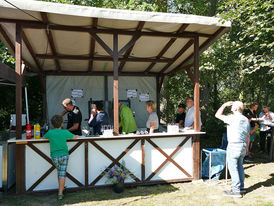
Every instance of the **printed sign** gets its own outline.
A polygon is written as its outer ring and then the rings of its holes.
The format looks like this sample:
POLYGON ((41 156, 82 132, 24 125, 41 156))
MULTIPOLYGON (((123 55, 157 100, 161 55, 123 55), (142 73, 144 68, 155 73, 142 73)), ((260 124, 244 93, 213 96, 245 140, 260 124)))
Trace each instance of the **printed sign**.
POLYGON ((71 95, 71 97, 75 98, 79 98, 83 97, 83 90, 81 89, 73 89, 71 95))
POLYGON ((149 93, 140 93, 139 97, 139 101, 144 102, 149 100, 149 93))
POLYGON ((137 90, 136 89, 134 90, 127 90, 127 98, 136 98, 137 96, 137 90))

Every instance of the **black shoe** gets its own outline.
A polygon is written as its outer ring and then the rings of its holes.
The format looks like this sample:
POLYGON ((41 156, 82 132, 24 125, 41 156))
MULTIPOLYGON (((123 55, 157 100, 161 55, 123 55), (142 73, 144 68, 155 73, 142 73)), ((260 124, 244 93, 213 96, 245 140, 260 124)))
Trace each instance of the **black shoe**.
POLYGON ((240 194, 245 194, 247 192, 246 189, 240 189, 240 194))
POLYGON ((240 192, 235 192, 231 190, 227 190, 229 191, 224 191, 224 195, 227 196, 239 198, 242 198, 242 196, 240 192))

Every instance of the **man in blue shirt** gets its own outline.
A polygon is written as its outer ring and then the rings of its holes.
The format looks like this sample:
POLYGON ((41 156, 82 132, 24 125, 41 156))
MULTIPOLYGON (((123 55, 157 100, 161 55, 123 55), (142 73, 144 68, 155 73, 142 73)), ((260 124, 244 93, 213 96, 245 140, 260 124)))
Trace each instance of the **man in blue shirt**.
POLYGON ((215 117, 223 121, 227 124, 227 135, 228 139, 227 154, 227 158, 229 171, 231 176, 232 182, 231 190, 223 192, 225 195, 235 197, 241 198, 243 193, 245 192, 244 187, 244 179, 245 177, 243 165, 243 160, 246 153, 247 145, 247 138, 250 128, 250 123, 248 119, 242 114, 244 107, 243 103, 239 101, 234 102, 230 101, 223 104, 218 110, 215 115, 215 117), (223 115, 224 108, 231 106, 231 110, 234 114, 227 115, 223 115))

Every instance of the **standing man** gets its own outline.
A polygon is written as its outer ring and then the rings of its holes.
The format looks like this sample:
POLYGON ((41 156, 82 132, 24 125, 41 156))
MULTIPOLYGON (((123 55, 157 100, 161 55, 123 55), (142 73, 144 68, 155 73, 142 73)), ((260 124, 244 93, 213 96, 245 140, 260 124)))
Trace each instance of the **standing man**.
POLYGON ((179 127, 183 127, 184 126, 185 116, 185 105, 183 104, 179 104, 177 108, 177 112, 178 112, 176 115, 176 123, 179 123, 179 127))
POLYGON ((223 195, 241 198, 243 196, 240 194, 245 192, 244 187, 244 179, 245 177, 243 165, 243 160, 246 153, 247 141, 247 136, 250 129, 250 124, 248 119, 242 114, 244 107, 243 103, 239 101, 234 102, 230 101, 223 104, 218 110, 215 115, 215 117, 223 121, 227 124, 227 135, 228 139, 227 154, 227 158, 229 171, 231 176, 232 182, 231 190, 225 191, 223 195), (224 108, 232 106, 231 110, 234 114, 227 115, 223 115, 224 108))
POLYGON ((64 116, 67 112, 68 114, 68 118, 67 129, 72 133, 76 135, 77 135, 81 136, 82 134, 81 128, 82 116, 80 109, 76 106, 73 105, 71 99, 67 98, 63 100, 62 105, 64 107, 64 111, 59 115, 64 116))
MULTIPOLYGON (((190 97, 186 99, 186 106, 188 110, 185 117, 184 127, 188 129, 194 129, 194 102, 193 98, 190 97)), ((199 126, 200 124, 200 130, 201 128, 201 115, 199 111, 199 118, 200 116, 199 120, 200 122, 199 126)))
POLYGON ((254 136, 256 135, 256 133, 258 126, 256 123, 258 120, 256 113, 256 112, 258 108, 258 104, 256 103, 251 103, 248 110, 244 110, 243 114, 250 120, 250 127, 251 127, 247 143, 247 153, 245 159, 246 161, 249 157, 250 153, 254 140, 254 136))
POLYGON ((119 107, 120 115, 119 113, 120 118, 119 129, 120 127, 119 131, 123 132, 121 133, 127 133, 125 134, 131 133, 135 133, 137 130, 138 129, 134 118, 131 109, 127 106, 123 104, 119 103, 119 107))
MULTIPOLYGON (((270 153, 271 141, 272 136, 271 135, 271 127, 267 126, 268 125, 263 124, 264 122, 261 123, 260 132, 260 148, 262 153, 267 152, 265 151, 265 147, 266 137, 267 139, 267 150, 268 154, 270 153)), ((262 111, 259 115, 260 118, 259 119, 263 121, 270 121, 270 122, 274 120, 274 113, 268 110, 270 109, 266 106, 263 107, 263 113, 262 111)))

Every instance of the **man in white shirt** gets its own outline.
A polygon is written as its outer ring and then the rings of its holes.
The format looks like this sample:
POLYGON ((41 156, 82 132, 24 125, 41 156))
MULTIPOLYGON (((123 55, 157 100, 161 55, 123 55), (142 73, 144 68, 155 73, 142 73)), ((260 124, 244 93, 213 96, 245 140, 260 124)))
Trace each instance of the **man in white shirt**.
POLYGON ((268 126, 264 124, 264 121, 272 122, 274 119, 274 113, 268 110, 270 109, 266 106, 263 107, 263 113, 262 111, 259 115, 259 117, 261 121, 260 132, 260 148, 262 153, 267 152, 265 151, 265 147, 266 137, 267 139, 267 150, 268 154, 270 153, 271 141, 272 136, 271 135, 271 127, 268 126))
MULTIPOLYGON (((185 117, 184 127, 188 129, 193 129, 194 127, 194 102, 193 98, 190 97, 186 99, 186 106, 188 110, 185 117)), ((201 128, 201 124, 202 126, 201 119, 201 114, 199 111, 199 116, 200 116, 199 120, 200 124, 199 124, 200 126, 200 130, 201 128)))
POLYGON ((231 177, 232 183, 231 190, 225 191, 224 195, 228 196, 237 197, 241 198, 242 197, 241 193, 245 191, 244 186, 244 179, 245 177, 243 165, 243 160, 246 153, 247 139, 248 134, 250 130, 250 123, 248 119, 242 114, 244 107, 243 103, 239 101, 234 102, 230 101, 223 104, 218 110, 215 115, 215 117, 221 120, 227 124, 227 134, 228 140, 227 153, 227 157, 228 167, 231 177), (224 115, 223 112, 225 108, 231 106, 231 111, 234 113, 230 115, 224 115))

